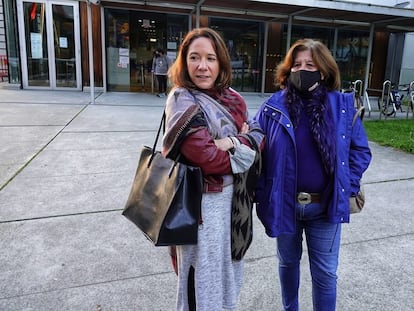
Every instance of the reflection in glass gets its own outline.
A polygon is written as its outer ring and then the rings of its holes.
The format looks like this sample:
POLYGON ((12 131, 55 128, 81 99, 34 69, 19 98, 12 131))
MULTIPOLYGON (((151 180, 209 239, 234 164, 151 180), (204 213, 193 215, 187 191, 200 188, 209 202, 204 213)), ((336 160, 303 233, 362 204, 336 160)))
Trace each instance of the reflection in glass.
POLYGON ((351 82, 359 79, 364 80, 366 68, 366 64, 369 41, 369 32, 353 31, 348 30, 346 31, 338 30, 338 37, 335 55, 334 55, 339 67, 341 74, 342 88, 347 88, 350 86, 351 82))
POLYGON ((20 71, 21 71, 19 59, 20 59, 20 52, 18 44, 18 30, 17 15, 12 14, 11 12, 16 12, 16 1, 12 0, 4 0, 3 3, 4 7, 3 11, 5 16, 4 23, 5 21, 5 28, 7 52, 7 61, 9 65, 9 83, 14 84, 18 84, 21 82, 20 77, 20 71))
POLYGON ((47 38, 46 25, 45 4, 43 3, 29 2, 24 2, 23 4, 26 44, 27 63, 28 71, 28 82, 29 86, 49 86, 49 68, 48 61, 47 38))
POLYGON ((172 62, 175 60, 180 44, 187 29, 187 16, 181 15, 147 12, 130 11, 113 9, 105 9, 106 60, 107 76, 107 86, 109 91, 152 92, 157 88, 155 79, 152 73, 152 64, 154 53, 157 48, 163 49, 172 62))
POLYGON ((262 61, 263 57, 261 49, 263 42, 264 31, 262 23, 251 21, 239 21, 236 23, 231 20, 219 18, 210 18, 210 27, 219 32, 225 41, 231 58, 232 74, 232 87, 239 91, 248 92, 256 92, 260 91, 261 83, 262 61))
MULTIPOLYGON (((332 52, 341 73, 342 88, 346 89, 350 87, 351 82, 359 79, 363 80, 365 76, 365 71, 369 41, 369 31, 340 30, 340 28, 337 34, 336 47, 334 44, 335 30, 330 28, 321 28, 296 25, 292 27, 292 43, 301 38, 314 38, 324 43, 332 52)), ((287 31, 287 27, 285 24, 285 34, 287 31)))
POLYGON ((53 22, 54 38, 55 56, 56 78, 56 87, 76 87, 76 62, 75 55, 74 22, 73 6, 57 5, 52 6, 53 10, 53 22))

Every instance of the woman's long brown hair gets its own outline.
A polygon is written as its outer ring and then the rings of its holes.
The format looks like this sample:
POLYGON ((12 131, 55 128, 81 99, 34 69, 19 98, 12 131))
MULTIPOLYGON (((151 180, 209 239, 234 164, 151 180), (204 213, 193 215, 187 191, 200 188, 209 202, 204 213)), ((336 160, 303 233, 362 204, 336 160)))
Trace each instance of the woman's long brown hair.
POLYGON ((169 75, 172 82, 176 87, 182 87, 190 89, 196 89, 196 85, 192 82, 188 73, 187 62, 187 56, 189 47, 194 40, 201 37, 207 38, 211 41, 219 62, 219 75, 216 80, 214 87, 218 90, 224 88, 230 87, 231 83, 231 60, 226 46, 221 36, 215 31, 209 28, 196 28, 189 32, 185 37, 181 45, 177 58, 169 71, 169 75))

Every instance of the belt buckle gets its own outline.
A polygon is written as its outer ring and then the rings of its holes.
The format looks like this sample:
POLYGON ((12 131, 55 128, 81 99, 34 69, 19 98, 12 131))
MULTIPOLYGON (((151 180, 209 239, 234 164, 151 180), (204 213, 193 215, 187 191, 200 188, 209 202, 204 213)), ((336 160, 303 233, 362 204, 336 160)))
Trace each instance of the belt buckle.
POLYGON ((299 204, 310 204, 312 202, 311 198, 311 194, 309 193, 303 192, 299 192, 297 196, 297 200, 299 204))

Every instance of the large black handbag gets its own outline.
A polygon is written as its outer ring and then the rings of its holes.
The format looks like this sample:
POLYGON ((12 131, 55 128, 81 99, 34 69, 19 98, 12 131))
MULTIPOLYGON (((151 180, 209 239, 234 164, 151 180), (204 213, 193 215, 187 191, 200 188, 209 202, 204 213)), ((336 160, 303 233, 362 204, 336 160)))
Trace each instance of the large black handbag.
POLYGON ((202 173, 200 168, 187 165, 176 160, 166 159, 159 151, 155 150, 165 116, 164 112, 153 147, 143 146, 131 190, 122 214, 136 225, 153 244, 157 246, 197 244, 198 227, 200 220, 202 191, 203 187, 202 173))

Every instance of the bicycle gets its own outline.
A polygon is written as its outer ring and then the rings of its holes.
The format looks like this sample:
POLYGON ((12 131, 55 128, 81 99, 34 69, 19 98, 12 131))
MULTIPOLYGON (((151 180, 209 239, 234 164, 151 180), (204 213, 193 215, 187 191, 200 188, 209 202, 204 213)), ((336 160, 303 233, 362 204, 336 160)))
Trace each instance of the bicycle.
POLYGON ((406 84, 402 90, 406 92, 406 94, 403 94, 401 97, 401 101, 403 105, 407 104, 407 108, 406 117, 408 118, 410 112, 410 110, 413 115, 414 118, 414 82, 413 80, 410 84, 406 84))
POLYGON ((381 97, 378 98, 378 108, 380 111, 380 113, 386 116, 390 116, 395 115, 398 110, 403 112, 402 101, 402 97, 396 84, 392 83, 388 80, 386 80, 383 85, 383 89, 381 97))

